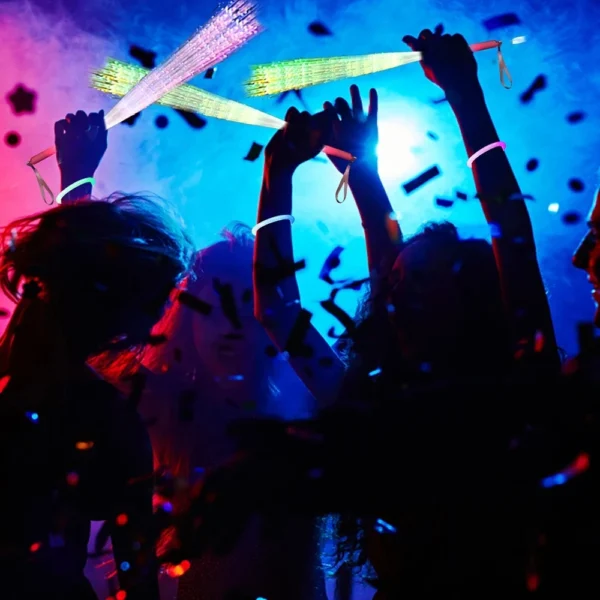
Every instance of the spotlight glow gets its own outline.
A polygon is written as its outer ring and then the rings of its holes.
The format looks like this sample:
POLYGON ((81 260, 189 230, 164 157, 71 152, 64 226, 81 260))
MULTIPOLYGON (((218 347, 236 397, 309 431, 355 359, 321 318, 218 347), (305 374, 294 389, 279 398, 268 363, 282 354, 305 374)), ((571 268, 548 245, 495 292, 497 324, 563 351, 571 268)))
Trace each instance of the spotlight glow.
POLYGON ((413 173, 418 164, 417 158, 412 149, 422 141, 422 131, 420 135, 415 123, 397 119, 379 121, 379 140, 377 151, 380 177, 384 183, 393 183, 405 178, 413 173))

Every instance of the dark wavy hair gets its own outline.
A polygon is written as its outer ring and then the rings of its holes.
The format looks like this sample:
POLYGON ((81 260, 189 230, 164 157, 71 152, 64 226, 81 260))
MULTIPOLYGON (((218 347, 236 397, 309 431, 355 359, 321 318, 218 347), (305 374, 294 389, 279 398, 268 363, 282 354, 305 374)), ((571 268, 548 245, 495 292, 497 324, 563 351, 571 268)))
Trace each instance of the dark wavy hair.
MULTIPOLYGON (((449 371, 456 376, 492 376, 508 372, 513 356, 509 328, 504 308, 497 268, 491 245, 483 239, 461 239, 455 226, 450 223, 427 223, 419 233, 403 241, 398 252, 424 238, 434 241, 438 252, 443 253, 453 271, 461 301, 459 318, 462 334, 448 360, 449 371)), ((349 365, 339 400, 344 403, 359 405, 401 401, 403 387, 418 380, 419 374, 403 363, 395 326, 391 325, 390 314, 393 310, 394 287, 402 284, 394 281, 393 274, 375 283, 370 293, 363 301, 357 314, 357 329, 352 340, 348 340, 344 349, 344 360, 349 365), (376 370, 382 373, 374 378, 371 374, 376 370)), ((333 516, 334 522, 328 529, 336 544, 334 556, 327 557, 336 564, 345 563, 366 577, 373 576, 368 564, 365 534, 373 525, 372 521, 354 513, 333 516)))
POLYGON ((23 285, 29 282, 37 284, 41 297, 49 306, 69 344, 89 357, 107 350, 139 347, 146 342, 153 326, 160 318, 171 291, 188 272, 193 255, 193 245, 176 214, 157 198, 116 193, 105 199, 63 204, 44 212, 21 218, 8 225, 3 232, 0 259, 0 285, 5 294, 17 303, 23 297, 23 285))

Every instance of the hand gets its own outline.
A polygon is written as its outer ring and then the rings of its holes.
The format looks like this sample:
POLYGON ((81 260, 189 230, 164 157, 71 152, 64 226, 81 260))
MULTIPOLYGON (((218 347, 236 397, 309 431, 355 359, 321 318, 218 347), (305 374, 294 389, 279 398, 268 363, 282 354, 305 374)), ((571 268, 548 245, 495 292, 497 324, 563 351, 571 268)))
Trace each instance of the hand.
POLYGON ((443 34, 443 25, 438 25, 433 33, 427 29, 421 32, 418 39, 411 36, 404 36, 403 41, 414 51, 419 51, 423 53, 421 64, 427 78, 448 93, 474 84, 478 85, 477 74, 477 64, 472 51, 463 36, 457 34, 453 35, 443 34))
POLYGON ((78 111, 75 115, 69 113, 65 119, 55 123, 55 143, 57 151, 57 158, 63 179, 75 181, 82 178, 93 176, 107 148, 107 132, 104 120, 104 112, 86 114, 82 111, 78 111))
MULTIPOLYGON (((378 126, 377 122, 378 108, 378 98, 376 90, 371 89, 369 95, 369 107, 367 115, 365 115, 359 89, 356 85, 351 85, 350 90, 352 109, 344 98, 337 98, 334 106, 329 102, 324 103, 324 110, 331 120, 331 135, 327 140, 327 144, 339 149, 350 153, 362 162, 366 160, 371 162, 376 167, 377 162, 376 151, 378 140, 378 126)), ((348 163, 344 160, 331 156, 330 159, 339 172, 343 173, 348 163)))
POLYGON ((323 122, 327 123, 322 114, 312 116, 307 112, 300 113, 296 108, 291 107, 286 114, 286 125, 275 134, 265 149, 265 165, 267 169, 288 170, 292 172, 301 164, 315 157, 323 149, 327 126, 323 127, 323 122))

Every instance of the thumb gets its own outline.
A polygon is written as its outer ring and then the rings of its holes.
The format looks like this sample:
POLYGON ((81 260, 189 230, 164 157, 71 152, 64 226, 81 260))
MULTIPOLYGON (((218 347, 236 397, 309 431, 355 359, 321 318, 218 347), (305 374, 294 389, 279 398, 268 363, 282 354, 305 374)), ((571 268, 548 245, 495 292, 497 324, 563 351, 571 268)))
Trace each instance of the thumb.
POLYGON ((420 45, 418 40, 412 36, 407 35, 402 38, 402 41, 410 47, 412 51, 417 51, 420 49, 420 45))

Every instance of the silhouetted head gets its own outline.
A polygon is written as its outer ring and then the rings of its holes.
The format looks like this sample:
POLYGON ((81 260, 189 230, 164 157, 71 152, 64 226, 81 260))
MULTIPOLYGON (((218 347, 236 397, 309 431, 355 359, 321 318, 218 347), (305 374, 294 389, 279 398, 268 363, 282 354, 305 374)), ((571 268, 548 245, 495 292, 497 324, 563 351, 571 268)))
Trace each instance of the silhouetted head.
POLYGON ((174 215, 158 201, 140 196, 114 195, 105 200, 87 201, 60 205, 48 211, 19 219, 5 228, 0 263, 0 285, 8 297, 22 303, 24 284, 30 291, 33 283, 37 293, 35 301, 60 334, 68 351, 79 358, 85 358, 111 348, 129 348, 145 343, 153 326, 159 319, 171 291, 189 269, 193 251, 191 241, 174 215))
POLYGON ((406 360, 428 363, 454 370, 479 370, 487 365, 493 370, 501 365, 492 363, 509 359, 511 354, 506 316, 504 311, 497 269, 491 245, 481 239, 461 239, 455 227, 450 223, 428 224, 422 231, 405 242, 398 256, 387 284, 388 309, 394 328, 399 350, 406 360))
POLYGON ((587 223, 589 229, 577 248, 573 256, 573 262, 574 266, 586 271, 588 276, 588 280, 593 287, 592 296, 596 304, 597 309, 594 318, 594 322, 596 326, 600 327, 600 189, 599 187, 594 196, 591 209, 587 223))
POLYGON ((222 232, 223 240, 201 250, 197 254, 192 274, 184 285, 185 291, 211 307, 209 315, 177 302, 167 312, 163 320, 156 326, 155 333, 167 335, 167 343, 155 348, 148 348, 143 363, 152 370, 164 370, 166 366, 174 364, 174 352, 179 357, 175 360, 186 370, 201 368, 209 375, 221 381, 225 378, 242 376, 248 381, 255 371, 256 357, 265 357, 264 348, 270 341, 254 316, 252 271, 254 238, 249 227, 240 223, 235 223, 222 232))

